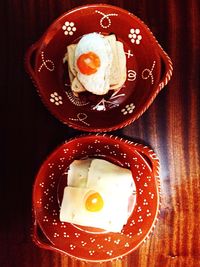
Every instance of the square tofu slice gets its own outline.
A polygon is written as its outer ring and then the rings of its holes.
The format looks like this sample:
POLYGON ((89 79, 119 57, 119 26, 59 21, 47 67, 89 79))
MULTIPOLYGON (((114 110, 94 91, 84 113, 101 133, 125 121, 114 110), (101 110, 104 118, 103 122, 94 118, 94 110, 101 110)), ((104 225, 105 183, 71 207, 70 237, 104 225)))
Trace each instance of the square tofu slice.
POLYGON ((87 183, 88 175, 89 168, 91 163, 92 159, 86 159, 84 160, 76 160, 71 163, 69 167, 68 174, 68 183, 67 181, 68 186, 75 187, 85 187, 87 183))
POLYGON ((118 190, 116 191, 126 192, 127 196, 131 194, 132 192, 136 190, 135 184, 132 175, 131 171, 129 169, 123 168, 105 160, 101 159, 93 159, 90 166, 89 170, 87 183, 87 187, 93 187, 93 186, 97 187, 101 189, 110 188, 112 188, 112 190, 118 190))
POLYGON ((74 93, 80 93, 86 91, 86 90, 80 82, 77 77, 74 77, 73 81, 71 83, 71 88, 74 93))
POLYGON ((82 226, 86 226, 103 229, 112 232, 120 232, 127 221, 128 215, 128 196, 117 191, 113 191, 112 189, 100 190, 97 188, 85 188, 65 187, 64 194, 61 206, 60 215, 60 221, 76 224, 82 226), (98 192, 101 196, 103 200, 103 208, 95 212, 88 210, 85 204, 88 197, 94 192, 98 192), (121 195, 119 199, 119 194, 121 195))
POLYGON ((72 44, 68 46, 67 47, 67 57, 68 65, 69 69, 73 75, 74 76, 76 76, 75 63, 75 50, 77 45, 76 44, 72 44))
POLYGON ((118 64, 120 74, 119 77, 118 83, 116 84, 111 85, 110 88, 111 89, 118 89, 122 87, 126 80, 127 75, 126 64, 126 56, 124 52, 124 50, 123 43, 119 41, 116 42, 117 48, 118 57, 119 61, 119 66, 118 64))

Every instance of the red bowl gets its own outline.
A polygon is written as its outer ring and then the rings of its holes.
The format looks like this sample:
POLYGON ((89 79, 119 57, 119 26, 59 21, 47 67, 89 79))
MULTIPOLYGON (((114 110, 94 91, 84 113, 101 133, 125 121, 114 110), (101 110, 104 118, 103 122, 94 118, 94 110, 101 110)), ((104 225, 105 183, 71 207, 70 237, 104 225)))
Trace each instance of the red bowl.
POLYGON ((147 26, 137 17, 125 10, 114 6, 102 4, 93 4, 76 8, 64 14, 60 17, 49 27, 40 40, 31 46, 26 53, 25 64, 27 70, 34 82, 40 95, 42 100, 51 113, 62 122, 76 129, 94 132, 100 131, 102 132, 115 130, 124 127, 139 118, 151 104, 159 92, 168 82, 172 74, 172 63, 170 59, 160 46, 147 26), (120 90, 105 96, 98 97, 93 94, 85 98, 78 98, 73 95, 70 90, 67 66, 63 65, 63 59, 68 44, 75 43, 81 36, 91 32, 100 32, 103 34, 115 33, 118 39, 123 42, 127 59, 127 79, 124 85, 120 90))
POLYGON ((36 244, 40 247, 63 253, 66 255, 85 261, 107 261, 120 258, 130 253, 149 238, 155 226, 159 212, 160 204, 160 199, 159 162, 155 153, 146 146, 121 139, 117 137, 105 135, 90 135, 76 138, 64 143, 55 150, 46 160, 42 165, 36 177, 33 189, 33 206, 34 226, 33 237, 36 244), (72 224, 61 222, 59 218, 60 205, 64 188, 67 184, 67 170, 72 160, 88 157, 104 158, 118 165, 131 169, 136 188, 136 204, 126 224, 120 233, 102 232, 90 228, 78 227, 72 224))

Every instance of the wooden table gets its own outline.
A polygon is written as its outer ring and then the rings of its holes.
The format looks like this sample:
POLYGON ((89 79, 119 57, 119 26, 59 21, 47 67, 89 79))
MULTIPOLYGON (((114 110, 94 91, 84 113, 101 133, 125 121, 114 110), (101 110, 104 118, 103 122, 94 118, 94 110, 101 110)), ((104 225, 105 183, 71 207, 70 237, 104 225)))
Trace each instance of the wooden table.
POLYGON ((1 24, 1 80, 1 131, 1 187, 0 267, 28 267, 101 266, 158 267, 189 266, 200 267, 200 236, 199 232, 200 216, 200 179, 199 142, 200 126, 199 94, 200 82, 199 78, 200 28, 199 0, 137 1, 128 1, 116 0, 108 1, 26 0, 9 0, 0 2, 1 24), (52 252, 43 250, 34 245, 31 238, 31 196, 34 177, 41 163, 52 150, 66 139, 81 133, 63 125, 50 115, 41 102, 32 83, 24 69, 24 55, 27 48, 40 37, 53 20, 66 11, 73 7, 87 3, 98 3, 96 2, 108 3, 122 7, 132 12, 143 20, 150 28, 164 49, 170 56, 174 65, 174 70, 172 79, 165 89, 160 93, 152 105, 139 119, 129 126, 113 133, 117 135, 124 135, 152 147, 159 157, 161 165, 161 180, 162 204, 160 217, 153 236, 137 250, 120 261, 102 264, 86 264, 52 252))

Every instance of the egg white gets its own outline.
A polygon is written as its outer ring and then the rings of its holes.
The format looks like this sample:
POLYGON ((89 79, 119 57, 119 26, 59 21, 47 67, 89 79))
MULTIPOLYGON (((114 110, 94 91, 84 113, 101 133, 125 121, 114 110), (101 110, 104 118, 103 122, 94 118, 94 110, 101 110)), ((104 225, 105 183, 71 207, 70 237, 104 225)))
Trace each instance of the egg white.
POLYGON ((90 92, 98 95, 102 95, 108 92, 110 86, 109 81, 110 72, 112 61, 112 52, 111 47, 108 41, 101 35, 97 33, 91 33, 83 36, 76 46, 75 55, 75 65, 77 73, 77 76, 79 80, 85 88, 86 90, 90 92), (79 56, 89 52, 93 52, 100 57, 100 66, 97 71, 96 73, 89 75, 82 74, 79 69, 76 63, 79 56))

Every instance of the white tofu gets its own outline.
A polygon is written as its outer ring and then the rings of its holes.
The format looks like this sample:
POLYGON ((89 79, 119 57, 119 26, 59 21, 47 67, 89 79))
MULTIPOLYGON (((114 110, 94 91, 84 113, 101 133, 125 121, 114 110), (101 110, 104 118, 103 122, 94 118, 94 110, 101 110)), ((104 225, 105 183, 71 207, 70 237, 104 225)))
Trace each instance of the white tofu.
POLYGON ((67 186, 64 190, 64 194, 60 212, 60 221, 76 224, 83 226, 87 226, 104 229, 110 232, 120 232, 127 221, 128 207, 128 200, 127 195, 118 191, 114 191, 112 188, 108 189, 100 190, 94 187, 92 188, 77 188, 67 186), (88 211, 85 206, 85 202, 87 198, 89 192, 93 192, 91 191, 96 191, 102 196, 104 204, 103 208, 101 210, 94 212, 88 211))
POLYGON ((129 196, 132 192, 136 190, 135 184, 132 175, 131 171, 129 169, 123 168, 107 161, 102 159, 93 159, 90 166, 89 170, 87 183, 87 187, 94 187, 94 186, 100 189, 112 188, 113 191, 117 190, 123 192, 121 191, 126 192, 127 196, 129 196))
POLYGON ((82 226, 88 226, 103 229, 112 232, 120 232, 126 223, 131 211, 130 210, 130 205, 132 202, 134 207, 136 198, 132 194, 136 189, 132 174, 129 169, 123 168, 102 159, 91 159, 80 160, 76 160, 70 165, 68 173, 68 186, 64 188, 64 193, 60 213, 60 220, 82 226), (86 200, 93 192, 97 192, 103 198, 103 207, 94 211, 87 210, 86 204, 86 200))
POLYGON ((76 160, 71 163, 69 167, 68 174, 68 180, 67 182, 68 186, 75 187, 86 187, 88 177, 88 173, 89 169, 92 159, 87 159, 83 160, 76 160))

